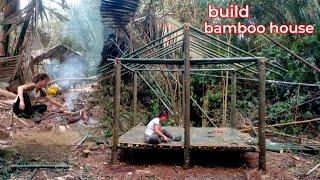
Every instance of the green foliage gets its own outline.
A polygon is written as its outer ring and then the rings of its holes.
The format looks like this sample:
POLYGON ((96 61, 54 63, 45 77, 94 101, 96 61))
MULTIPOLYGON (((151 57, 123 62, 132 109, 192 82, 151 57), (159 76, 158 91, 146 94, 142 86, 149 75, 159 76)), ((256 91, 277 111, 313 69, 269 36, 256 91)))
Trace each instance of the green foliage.
POLYGON ((155 117, 159 112, 159 105, 158 100, 154 99, 152 99, 149 104, 149 105, 148 109, 151 114, 150 115, 151 117, 155 117))
POLYGON ((112 131, 110 129, 106 128, 104 130, 104 135, 107 139, 107 137, 111 137, 112 135, 112 131))
POLYGON ((215 92, 217 93, 211 93, 213 92, 209 91, 207 93, 208 101, 209 99, 210 108, 214 109, 220 107, 222 102, 222 92, 220 91, 215 92))
POLYGON ((253 110, 255 106, 252 101, 249 101, 245 99, 243 100, 237 101, 237 104, 238 108, 239 108, 245 111, 245 112, 249 112, 253 110))
POLYGON ((161 122, 162 126, 172 126, 175 124, 169 119, 165 121, 163 121, 162 124, 161 122))
POLYGON ((7 150, 0 150, 0 180, 1 178, 4 179, 9 179, 10 175, 10 169, 8 165, 8 162, 12 160, 16 154, 16 152, 10 149, 5 149, 7 150))

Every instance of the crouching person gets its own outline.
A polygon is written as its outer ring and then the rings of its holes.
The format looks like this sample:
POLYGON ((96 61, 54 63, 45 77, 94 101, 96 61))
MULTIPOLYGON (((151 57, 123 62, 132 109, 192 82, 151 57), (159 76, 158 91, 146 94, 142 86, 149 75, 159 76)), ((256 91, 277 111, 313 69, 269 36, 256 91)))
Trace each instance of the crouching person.
POLYGON ((155 118, 151 120, 148 124, 144 134, 144 139, 146 143, 154 144, 158 144, 162 142, 167 142, 170 140, 176 141, 180 141, 181 140, 181 136, 173 136, 168 132, 166 130, 162 129, 161 128, 160 122, 162 122, 168 119, 168 113, 169 112, 165 111, 163 112, 162 112, 155 118))
POLYGON ((67 111, 67 109, 60 103, 49 96, 47 96, 44 89, 50 80, 47 74, 41 73, 40 73, 33 77, 32 83, 28 83, 18 87, 18 92, 17 96, 13 105, 13 112, 20 117, 27 118, 31 118, 37 113, 42 114, 47 110, 47 106, 44 104, 35 105, 34 106, 33 101, 40 97, 44 97, 49 101, 52 103, 65 111, 67 111))

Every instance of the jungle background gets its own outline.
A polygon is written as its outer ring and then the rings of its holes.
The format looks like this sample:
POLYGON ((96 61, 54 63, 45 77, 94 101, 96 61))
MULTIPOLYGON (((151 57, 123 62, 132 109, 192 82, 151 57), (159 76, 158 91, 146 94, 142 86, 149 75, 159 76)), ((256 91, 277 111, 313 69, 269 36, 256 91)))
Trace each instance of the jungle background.
MULTIPOLYGON (((135 15, 137 20, 130 23, 124 33, 120 31, 110 35, 106 39, 113 39, 118 43, 117 47, 111 42, 106 41, 102 53, 103 58, 114 58, 130 52, 130 44, 134 47, 141 47, 187 22, 202 30, 204 22, 209 20, 206 13, 208 2, 221 7, 226 7, 231 4, 250 4, 250 17, 245 19, 229 18, 218 18, 213 21, 218 24, 236 24, 237 22, 262 24, 267 26, 271 21, 277 24, 313 24, 316 30, 313 35, 280 35, 270 34, 269 37, 288 48, 292 53, 297 54, 310 63, 319 66, 319 59, 320 55, 318 51, 320 47, 319 40, 319 1, 278 1, 274 0, 266 2, 254 1, 162 1, 142 2, 135 15)), ((277 69, 273 69, 277 74, 268 72, 266 79, 279 81, 312 84, 311 86, 300 84, 267 83, 267 124, 290 122, 318 117, 319 113, 318 91, 319 87, 319 74, 294 56, 264 36, 260 35, 244 34, 246 35, 213 35, 259 57, 264 57, 287 70, 283 73, 277 69)), ((208 112, 219 124, 223 118, 223 110, 225 102, 225 94, 226 78, 214 78, 209 75, 223 76, 227 75, 214 72, 204 76, 193 76, 192 83, 192 94, 199 104, 207 106, 208 112)), ((248 123, 250 118, 256 124, 254 120, 257 115, 257 87, 254 81, 242 80, 240 76, 237 93, 238 122, 248 123)), ((160 109, 164 109, 162 104, 147 86, 141 83, 139 88, 144 90, 139 92, 139 99, 142 106, 151 114, 149 118, 155 115, 160 109)), ((295 125, 277 129, 282 132, 298 135, 302 132, 310 132, 310 136, 318 136, 319 126, 316 122, 313 126, 305 126, 295 125)), ((192 119, 194 126, 201 126, 203 116, 193 103, 192 119)), ((171 92, 166 80, 161 77, 157 76, 171 98, 176 94, 171 92)), ((124 97, 122 102, 130 107, 130 101, 126 102, 128 98, 124 97)), ((126 77, 129 82, 132 77, 126 77)), ((124 117, 124 122, 130 121, 124 117)), ((130 92, 130 86, 126 89, 130 92)), ((102 61, 101 66, 106 62, 102 61)))

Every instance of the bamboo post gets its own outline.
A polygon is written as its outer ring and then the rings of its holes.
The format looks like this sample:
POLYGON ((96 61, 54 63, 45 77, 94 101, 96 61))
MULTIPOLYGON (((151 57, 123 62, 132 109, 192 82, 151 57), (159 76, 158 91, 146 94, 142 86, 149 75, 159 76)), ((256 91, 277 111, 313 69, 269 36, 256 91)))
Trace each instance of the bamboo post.
POLYGON ((228 89, 229 77, 228 79, 229 75, 229 71, 226 71, 225 86, 224 90, 225 88, 224 98, 223 96, 224 100, 223 116, 223 118, 222 127, 226 127, 227 121, 227 114, 228 98, 228 89))
POLYGON ((236 128, 236 100, 237 96, 236 91, 236 73, 237 72, 233 71, 231 73, 231 116, 230 114, 231 118, 231 123, 230 121, 231 128, 236 128))
POLYGON ((208 113, 209 107, 209 100, 207 95, 205 95, 203 101, 203 109, 204 111, 202 117, 202 127, 208 127, 208 121, 204 114, 204 113, 208 113))
POLYGON ((185 99, 184 118, 184 167, 189 169, 190 165, 190 93, 190 65, 190 53, 189 24, 185 24, 184 27, 184 43, 183 47, 184 61, 184 70, 185 68, 184 74, 184 78, 185 82, 184 86, 185 92, 184 90, 185 96, 184 94, 185 99))
MULTIPOLYGON (((4 46, 5 38, 5 32, 4 25, 0 25, 0 57, 2 57, 6 55, 5 50, 5 44, 4 46)), ((4 20, 5 16, 4 12, 1 11, 0 14, 0 22, 2 22, 4 20)))
POLYGON ((138 77, 136 70, 134 73, 133 80, 133 118, 132 122, 131 127, 134 127, 136 125, 137 119, 137 101, 138 81, 137 83, 138 77))
MULTIPOLYGON (((225 110, 224 112, 225 106, 225 82, 226 84, 225 78, 222 78, 223 83, 222 86, 222 120, 220 126, 221 127, 225 127, 225 110)), ((224 72, 223 71, 221 72, 222 76, 224 76, 224 72)))
POLYGON ((258 118, 259 122, 259 129, 258 133, 259 139, 259 169, 264 170, 262 171, 266 172, 266 145, 265 128, 266 124, 265 117, 265 100, 266 96, 265 81, 265 59, 260 59, 258 60, 259 78, 259 85, 258 89, 259 97, 258 118))
POLYGON ((119 122, 120 104, 120 97, 121 85, 120 87, 121 81, 121 63, 118 58, 115 61, 115 74, 114 97, 114 111, 113 130, 113 141, 112 150, 111 163, 114 164, 116 163, 118 154, 117 149, 119 129, 119 122))

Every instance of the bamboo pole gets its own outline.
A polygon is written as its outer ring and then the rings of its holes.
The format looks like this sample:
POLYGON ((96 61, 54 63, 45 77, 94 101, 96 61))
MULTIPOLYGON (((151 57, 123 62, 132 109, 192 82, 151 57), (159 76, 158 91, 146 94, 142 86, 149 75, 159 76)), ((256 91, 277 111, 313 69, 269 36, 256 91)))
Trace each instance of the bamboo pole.
POLYGON ((144 46, 129 54, 124 56, 125 57, 131 57, 136 56, 134 55, 140 52, 146 48, 147 48, 151 45, 157 42, 159 42, 163 39, 183 29, 182 28, 181 26, 179 29, 178 27, 178 29, 171 32, 155 40, 144 46))
POLYGON ((231 119, 230 124, 231 128, 236 128, 236 100, 237 96, 236 91, 236 73, 237 72, 233 71, 231 73, 231 116, 230 114, 231 119))
POLYGON ((299 140, 303 140, 308 142, 317 143, 315 144, 320 144, 320 142, 305 138, 295 136, 288 134, 283 133, 269 130, 266 130, 266 132, 267 132, 278 135, 287 137, 299 140))
MULTIPOLYGON (((315 84, 301 83, 290 82, 282 81, 266 80, 266 83, 282 85, 286 86, 285 85, 289 86, 298 85, 306 87, 311 87, 320 88, 320 85, 315 84)), ((214 75, 199 73, 190 73, 193 75, 205 76, 221 78, 225 78, 225 76, 214 75)), ((241 80, 245 80, 257 82, 259 81, 257 79, 253 79, 247 78, 238 77, 237 79, 241 80)))
POLYGON ((190 165, 190 94, 191 96, 190 89, 190 81, 191 83, 190 76, 190 46, 189 25, 185 23, 184 28, 184 44, 183 48, 184 60, 184 64, 185 72, 184 70, 185 84, 184 88, 185 90, 185 96, 184 125, 184 167, 189 169, 190 165))
MULTIPOLYGON (((242 57, 240 55, 228 50, 229 49, 226 49, 220 46, 215 43, 208 41, 199 37, 195 35, 190 34, 190 36, 199 40, 202 42, 205 42, 211 45, 212 46, 216 47, 220 50, 222 50, 229 54, 229 53, 235 56, 236 57, 240 57, 238 58, 242 57)), ((255 74, 256 75, 257 75, 259 74, 255 71, 257 70, 251 69, 249 66, 248 68, 244 68, 248 71, 255 74)), ((213 50, 213 48, 211 51, 219 55, 224 58, 228 56, 223 55, 223 54, 213 50)), ((234 65, 240 68, 243 68, 244 66, 240 64, 236 63, 234 63, 234 65)), ((240 61, 239 63, 241 63, 240 61)))
MULTIPOLYGON (((207 95, 205 94, 203 101, 203 109, 205 113, 207 113, 209 108, 209 100, 207 95)), ((204 114, 203 112, 202 115, 203 113, 202 118, 202 127, 208 127, 208 123, 207 119, 204 114)))
MULTIPOLYGON (((149 68, 151 69, 147 68, 144 69, 140 68, 142 69, 138 68, 140 69, 135 69, 133 70, 140 71, 154 71, 169 72, 182 72, 185 70, 183 69, 163 69, 149 68)), ((224 69, 190 69, 191 72, 207 71, 229 71, 229 70, 233 71, 236 69, 232 68, 226 68, 224 69)))
MULTIPOLYGON (((218 38, 211 35, 208 35, 206 34, 202 31, 201 30, 191 26, 190 28, 194 31, 201 34, 206 36, 207 37, 208 37, 213 40, 221 43, 227 46, 232 48, 233 49, 246 55, 248 55, 252 57, 256 57, 254 55, 237 47, 227 43, 223 41, 218 38)), ((270 62, 266 61, 267 64, 273 67, 286 72, 288 71, 286 70, 281 67, 270 62)))
POLYGON ((320 69, 314 65, 310 63, 306 60, 299 56, 283 45, 281 44, 277 41, 273 39, 269 36, 267 34, 263 33, 262 35, 264 36, 272 42, 274 43, 283 49, 287 52, 289 53, 298 59, 306 65, 313 69, 317 72, 319 73, 320 71, 320 69))
POLYGON ((308 170, 307 175, 309 175, 311 173, 320 166, 320 163, 318 164, 313 168, 309 171, 308 170))
POLYGON ((171 54, 180 50, 182 45, 182 44, 181 42, 180 46, 176 47, 177 48, 172 48, 166 51, 162 52, 163 53, 156 55, 158 56, 154 56, 154 58, 160 58, 160 59, 165 57, 167 55, 171 54))
POLYGON ((131 127, 134 127, 136 125, 137 119, 137 101, 138 85, 138 81, 137 81, 138 79, 137 72, 134 72, 133 81, 133 118, 132 122, 131 127))
MULTIPOLYGON (((153 45, 142 51, 137 54, 134 55, 135 57, 142 56, 140 55, 151 50, 153 50, 157 48, 157 47, 162 45, 166 47, 169 47, 164 45, 164 44, 178 38, 179 37, 183 35, 182 33, 169 39, 158 44, 153 45)), ((169 46, 172 46, 172 44, 169 44, 169 46)))
MULTIPOLYGON (((225 106, 225 90, 226 84, 225 86, 226 81, 224 80, 227 78, 222 78, 223 83, 222 86, 222 120, 220 125, 221 127, 225 127, 225 110, 224 112, 225 106)), ((221 72, 221 75, 224 76, 224 72, 221 72)))
POLYGON ((223 111, 224 111, 223 123, 223 127, 226 127, 227 121, 227 115, 228 99, 228 87, 229 81, 228 79, 229 75, 229 71, 226 71, 225 86, 225 94, 224 99, 225 97, 224 103, 224 107, 223 111))
POLYGON ((119 120, 120 106, 121 84, 121 62, 117 59, 115 62, 115 82, 114 107, 114 111, 113 130, 113 139, 112 152, 111 163, 114 164, 116 163, 118 154, 117 149, 119 130, 119 120))
MULTIPOLYGON (((4 25, 0 25, 0 57, 2 57, 6 55, 5 48, 5 44, 4 46, 5 40, 5 29, 4 25)), ((4 20, 5 16, 4 12, 2 12, 3 10, 1 7, 0 18, 0 22, 2 22, 4 20)))
MULTIPOLYGON (((303 121, 299 121, 286 123, 278 124, 268 125, 265 127, 269 128, 274 127, 285 126, 289 125, 302 124, 311 122, 320 121, 320 118, 316 118, 312 119, 303 121)), ((241 132, 245 132, 252 129, 253 128, 251 128, 249 129, 244 129, 240 130, 241 132)), ((257 127, 254 127, 253 129, 257 129, 257 127)))
POLYGON ((147 56, 143 56, 146 58, 150 58, 160 54, 161 53, 162 53, 169 49, 173 49, 178 47, 180 46, 181 48, 181 44, 182 40, 180 40, 175 42, 171 44, 169 45, 171 46, 166 46, 162 48, 156 49, 155 51, 148 54, 145 55, 147 56))
MULTIPOLYGON (((190 64, 193 65, 201 65, 220 64, 229 64, 240 63, 255 62, 260 58, 256 57, 234 57, 230 58, 200 58, 190 59, 190 64)), ((170 59, 152 58, 119 58, 123 64, 148 64, 175 65, 182 65, 184 64, 183 59, 170 59)), ((109 62, 113 62, 115 60, 113 59, 108 59, 105 61, 109 62)))
POLYGON ((265 129, 266 124, 265 117, 265 101, 266 97, 265 80, 265 59, 261 59, 258 61, 259 75, 259 88, 258 86, 259 98, 258 116, 259 124, 259 129, 258 133, 259 139, 259 169, 260 169, 265 172, 266 172, 266 148, 265 129))
POLYGON ((152 91, 159 99, 166 108, 170 113, 174 113, 173 112, 170 108, 162 98, 162 96, 157 93, 157 92, 151 85, 142 75, 140 72, 137 72, 138 74, 141 78, 148 86, 152 91))
MULTIPOLYGON (((191 95, 190 98, 191 100, 198 108, 206 117, 212 124, 214 127, 217 127, 215 123, 213 122, 212 117, 211 119, 208 115, 203 109, 191 95)), ((172 73, 169 72, 169 75, 177 82, 180 87, 184 90, 184 86, 183 83, 185 82, 184 79, 182 85, 180 83, 172 74, 172 73)), ((182 94, 185 95, 185 93, 182 94)), ((185 102, 182 103, 185 104, 185 102)), ((184 97, 183 100, 185 99, 184 97)))

